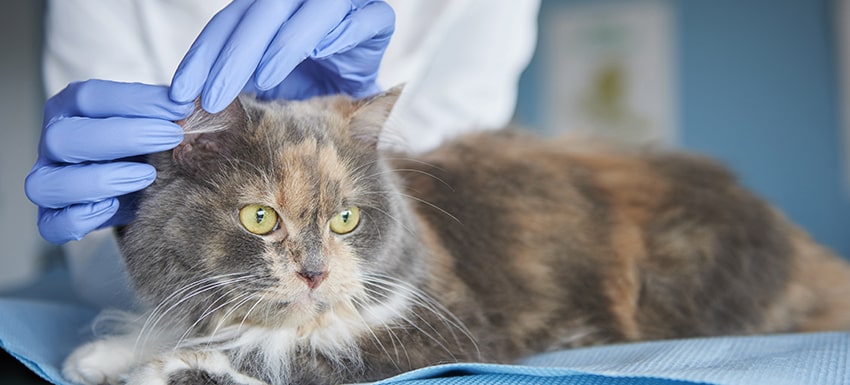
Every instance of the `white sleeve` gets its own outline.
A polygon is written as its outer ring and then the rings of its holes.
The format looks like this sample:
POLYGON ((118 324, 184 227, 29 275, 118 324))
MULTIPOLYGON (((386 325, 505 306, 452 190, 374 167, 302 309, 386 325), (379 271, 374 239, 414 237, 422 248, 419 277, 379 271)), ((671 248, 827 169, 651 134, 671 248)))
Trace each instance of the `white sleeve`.
POLYGON ((71 82, 95 78, 119 81, 155 84, 168 84, 181 59, 209 19, 229 1, 222 0, 51 0, 47 8, 43 70, 45 87, 48 96, 52 96, 71 82))
POLYGON ((404 91, 390 118, 382 143, 419 152, 431 149, 447 138, 474 129, 492 129, 502 127, 509 122, 514 112, 519 78, 532 56, 536 41, 539 0, 389 0, 396 12, 397 28, 383 61, 378 81, 384 88, 406 82, 404 91))
MULTIPOLYGON (((530 59, 535 45, 539 0, 388 0, 397 15, 396 30, 382 63, 379 84, 386 88, 406 82, 405 90, 392 116, 385 137, 386 141, 401 144, 414 151, 423 151, 434 147, 446 138, 468 130, 497 128, 506 124, 513 114, 519 77, 530 59)), ((48 4, 46 40, 43 68, 47 95, 53 95, 71 82, 93 78, 155 84, 168 84, 183 55, 210 18, 229 1, 222 0, 54 0, 48 4)))

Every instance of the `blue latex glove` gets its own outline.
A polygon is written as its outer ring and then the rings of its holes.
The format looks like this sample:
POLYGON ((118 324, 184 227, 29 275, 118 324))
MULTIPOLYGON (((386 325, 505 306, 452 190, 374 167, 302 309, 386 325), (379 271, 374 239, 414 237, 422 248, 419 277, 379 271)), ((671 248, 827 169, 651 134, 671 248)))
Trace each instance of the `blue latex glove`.
POLYGON ((212 18, 193 44, 178 68, 172 81, 171 98, 178 102, 187 103, 202 95, 202 108, 213 113, 221 111, 241 92, 255 93, 261 98, 301 99, 331 93, 344 93, 358 98, 371 95, 380 91, 375 81, 382 56, 394 31, 395 14, 384 1, 364 0, 235 0, 212 18))
POLYGON ((39 146, 39 156, 26 181, 26 193, 30 200, 39 206, 38 220, 39 230, 45 239, 56 244, 80 238, 96 228, 127 223, 133 217, 131 193, 142 189, 153 182, 156 174, 153 166, 126 158, 172 149, 182 141, 183 131, 174 121, 184 118, 193 110, 193 105, 175 103, 169 97, 167 87, 140 84, 91 80, 71 84, 46 102, 44 112, 44 124, 39 146))

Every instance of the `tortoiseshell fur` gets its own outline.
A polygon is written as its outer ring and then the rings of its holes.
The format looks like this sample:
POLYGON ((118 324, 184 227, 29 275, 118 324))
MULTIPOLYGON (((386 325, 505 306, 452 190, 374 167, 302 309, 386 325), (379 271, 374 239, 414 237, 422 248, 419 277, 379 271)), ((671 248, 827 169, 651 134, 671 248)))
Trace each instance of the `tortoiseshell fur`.
POLYGON ((150 306, 148 323, 80 348, 66 363, 65 375, 80 382, 127 380, 131 384, 155 380, 171 383, 320 384, 374 380, 429 365, 462 361, 510 363, 532 354, 566 348, 631 341, 704 336, 842 329, 850 328, 850 269, 847 263, 817 244, 770 206, 742 187, 728 171, 710 159, 663 150, 628 150, 580 140, 544 140, 516 131, 477 133, 458 138, 425 155, 413 157, 377 151, 378 134, 400 90, 396 89, 368 100, 354 101, 338 96, 300 102, 264 103, 245 97, 215 117, 199 111, 190 124, 228 124, 226 131, 188 136, 182 146, 151 159, 159 171, 158 181, 145 192, 137 219, 123 234, 122 247, 136 290, 150 306), (261 237, 244 231, 237 220, 240 207, 257 203, 275 208, 281 219, 279 229, 261 237), (340 236, 327 231, 328 218, 351 204, 361 207, 362 221, 352 233, 340 236), (328 272, 323 284, 311 289, 296 274, 307 268, 328 272), (103 349, 133 357, 117 363, 92 364, 103 349))

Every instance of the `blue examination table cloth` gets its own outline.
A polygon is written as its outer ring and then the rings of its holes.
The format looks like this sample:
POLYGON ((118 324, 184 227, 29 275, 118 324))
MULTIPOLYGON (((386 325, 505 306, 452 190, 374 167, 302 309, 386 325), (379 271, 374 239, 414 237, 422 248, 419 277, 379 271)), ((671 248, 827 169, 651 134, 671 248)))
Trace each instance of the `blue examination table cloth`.
MULTIPOLYGON (((708 338, 634 343, 559 351, 530 357, 515 365, 451 364, 420 369, 378 382, 384 384, 575 384, 585 385, 608 384, 666 385, 691 384, 734 384, 747 385, 770 384, 850 384, 850 333, 835 332, 761 336, 708 338)), ((76 302, 62 272, 54 273, 36 286, 0 297, 0 346, 44 378, 55 384, 70 385, 61 375, 61 365, 66 356, 78 345, 92 337, 90 323, 98 311, 76 302)))

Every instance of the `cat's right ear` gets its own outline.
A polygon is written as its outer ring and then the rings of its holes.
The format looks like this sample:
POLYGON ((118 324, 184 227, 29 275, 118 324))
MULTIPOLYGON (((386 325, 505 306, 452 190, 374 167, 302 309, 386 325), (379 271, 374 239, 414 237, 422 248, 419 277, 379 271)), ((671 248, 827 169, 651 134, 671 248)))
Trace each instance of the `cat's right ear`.
POLYGON ((356 108, 351 116, 350 127, 350 135, 357 141, 365 144, 371 148, 376 148, 380 133, 403 90, 405 84, 401 84, 374 96, 354 102, 356 108))
POLYGON ((230 144, 247 126, 248 120, 246 111, 238 97, 229 106, 219 113, 212 114, 202 109, 198 99, 195 104, 195 110, 190 116, 176 123, 182 127, 185 135, 183 142, 172 151, 174 163, 183 169, 196 170, 202 169, 207 164, 217 159, 228 156, 230 144))

